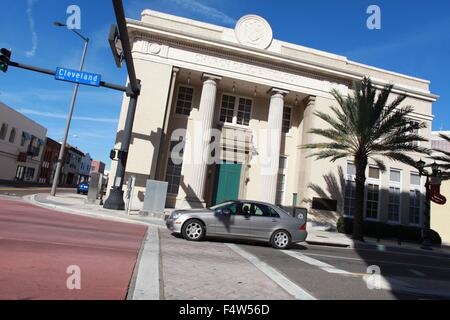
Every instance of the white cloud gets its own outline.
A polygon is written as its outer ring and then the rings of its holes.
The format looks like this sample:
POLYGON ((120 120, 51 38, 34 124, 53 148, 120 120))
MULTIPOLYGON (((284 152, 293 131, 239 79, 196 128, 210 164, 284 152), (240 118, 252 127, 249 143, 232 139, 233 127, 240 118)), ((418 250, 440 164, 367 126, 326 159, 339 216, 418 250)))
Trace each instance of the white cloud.
POLYGON ((237 23, 235 19, 220 11, 219 10, 204 4, 196 0, 169 0, 176 4, 190 11, 215 20, 223 23, 227 25, 233 25, 237 23))
POLYGON ((39 0, 28 0, 27 3, 27 10, 26 10, 31 33, 32 50, 26 52, 27 57, 32 57, 36 54, 38 42, 37 35, 35 28, 35 25, 32 10, 32 6, 39 0))
MULTIPOLYGON (((23 114, 40 116, 50 118, 67 119, 67 115, 49 112, 44 112, 36 110, 28 109, 18 109, 17 111, 23 114)), ((111 118, 91 117, 77 116, 73 116, 72 120, 85 121, 95 122, 106 123, 118 123, 118 119, 111 118)))

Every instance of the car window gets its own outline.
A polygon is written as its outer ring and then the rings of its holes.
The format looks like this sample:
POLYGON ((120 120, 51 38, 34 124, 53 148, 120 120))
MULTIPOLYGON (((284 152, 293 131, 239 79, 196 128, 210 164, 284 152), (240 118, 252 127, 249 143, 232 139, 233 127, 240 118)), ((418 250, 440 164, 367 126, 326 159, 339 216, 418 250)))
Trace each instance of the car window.
POLYGON ((229 205, 227 209, 229 209, 232 215, 234 215, 238 214, 239 210, 240 204, 236 203, 232 203, 234 204, 229 205))
POLYGON ((242 206, 241 210, 242 214, 247 216, 250 215, 251 215, 252 209, 252 205, 249 203, 243 203, 242 206))
POLYGON ((252 214, 256 216, 265 217, 270 217, 271 215, 270 208, 264 205, 260 204, 254 204, 254 208, 252 214))

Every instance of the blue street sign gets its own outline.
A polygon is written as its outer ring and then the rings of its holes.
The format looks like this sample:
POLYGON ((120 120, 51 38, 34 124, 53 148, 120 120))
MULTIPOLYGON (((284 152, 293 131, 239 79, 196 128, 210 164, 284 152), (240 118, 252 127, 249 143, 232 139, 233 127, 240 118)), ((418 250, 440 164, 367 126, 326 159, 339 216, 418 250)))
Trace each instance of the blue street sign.
POLYGON ((57 67, 56 72, 55 79, 58 80, 77 83, 85 85, 96 86, 100 86, 101 79, 101 75, 80 71, 57 67))

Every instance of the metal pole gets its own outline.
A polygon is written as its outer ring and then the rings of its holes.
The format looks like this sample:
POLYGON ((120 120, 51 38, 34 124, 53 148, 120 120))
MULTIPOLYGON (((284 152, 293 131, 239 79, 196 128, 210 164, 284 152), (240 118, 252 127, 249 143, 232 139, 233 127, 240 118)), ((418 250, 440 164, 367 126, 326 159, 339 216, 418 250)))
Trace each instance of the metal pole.
POLYGON ((430 217, 431 205, 431 201, 429 197, 430 196, 429 187, 430 179, 428 175, 427 174, 426 187, 426 194, 425 209, 424 213, 423 232, 423 236, 422 249, 431 250, 430 233, 430 217))
MULTIPOLYGON (((78 82, 75 86, 71 102, 64 135, 63 142, 61 146, 56 169, 54 178, 52 186, 51 195, 54 196, 56 195, 57 186, 58 186, 64 158, 65 149, 67 141, 74 109, 75 104, 79 86, 78 82)), ((90 40, 86 38, 84 46, 83 53, 80 65, 80 71, 82 71, 84 66, 88 45, 90 40)))
POLYGON ((122 156, 117 163, 116 173, 113 181, 113 185, 108 198, 104 204, 104 209, 123 210, 125 209, 125 205, 123 197, 124 193, 122 189, 123 185, 128 154, 131 138, 138 97, 139 97, 141 88, 140 81, 137 79, 135 71, 127 25, 124 12, 122 0, 112 0, 122 45, 128 73, 130 90, 128 94, 130 98, 121 146, 120 152, 122 156))

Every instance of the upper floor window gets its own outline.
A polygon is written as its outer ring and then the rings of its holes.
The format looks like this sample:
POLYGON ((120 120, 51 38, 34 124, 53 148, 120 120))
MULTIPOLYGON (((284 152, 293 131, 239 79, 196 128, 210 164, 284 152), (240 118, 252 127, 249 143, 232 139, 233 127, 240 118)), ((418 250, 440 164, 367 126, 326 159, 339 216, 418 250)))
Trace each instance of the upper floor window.
POLYGON ((369 178, 374 179, 378 179, 376 180, 380 179, 380 169, 373 167, 369 167, 369 178))
POLYGON ((249 126, 251 118, 252 107, 253 101, 250 99, 228 95, 223 95, 221 105, 219 122, 236 124, 240 125, 249 126))
POLYGON ((285 133, 289 133, 291 127, 292 109, 291 107, 287 106, 285 106, 283 110, 283 115, 282 132, 285 133))
POLYGON ((0 139, 3 140, 5 139, 7 132, 8 128, 8 124, 4 123, 3 123, 0 130, 0 139))
POLYGON ((13 127, 10 133, 9 140, 10 143, 14 143, 15 141, 16 133, 16 129, 14 128, 13 127))
POLYGON ((184 86, 180 86, 178 92, 177 100, 176 105, 176 112, 177 114, 189 116, 191 112, 192 108, 193 100, 194 89, 191 87, 184 86))

